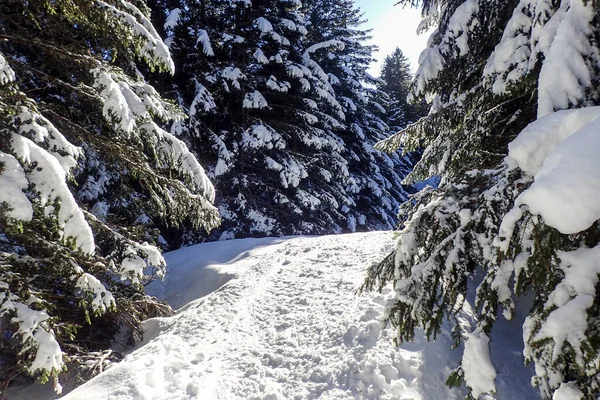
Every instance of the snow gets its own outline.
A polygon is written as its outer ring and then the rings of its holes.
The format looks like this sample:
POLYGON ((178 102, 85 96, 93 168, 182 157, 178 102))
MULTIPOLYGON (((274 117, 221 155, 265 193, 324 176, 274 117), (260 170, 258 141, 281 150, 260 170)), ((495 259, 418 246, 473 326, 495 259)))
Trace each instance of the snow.
POLYGON ((456 9, 449 22, 448 27, 447 37, 452 37, 459 51, 459 55, 462 56, 466 55, 469 51, 468 40, 468 33, 478 26, 479 22, 474 17, 479 11, 479 0, 466 0, 456 9))
POLYGON ((506 161, 510 168, 518 167, 526 173, 534 177, 534 183, 516 199, 516 206, 527 205, 532 213, 541 215, 547 224, 566 234, 583 231, 600 218, 600 205, 597 201, 600 196, 600 178, 596 173, 600 168, 600 159, 596 156, 600 150, 600 137, 596 134, 600 128, 600 106, 556 112, 529 124, 509 146, 509 152, 506 161))
POLYGON ((205 112, 218 108, 214 99, 214 98, 208 89, 196 80, 194 80, 196 89, 196 93, 195 97, 190 106, 189 112, 190 116, 194 116, 198 111, 200 109, 205 112))
POLYGON ((9 293, 0 293, 0 305, 0 315, 13 311, 15 315, 11 320, 11 322, 18 324, 19 330, 14 334, 22 336, 24 345, 22 351, 25 352, 33 349, 35 356, 33 361, 29 368, 32 373, 39 370, 45 371, 50 371, 55 370, 60 371, 63 367, 62 353, 53 333, 47 326, 46 322, 50 317, 46 312, 32 309, 26 305, 18 302, 14 296, 9 293))
POLYGON ((132 108, 122 90, 122 86, 119 85, 111 74, 101 70, 93 70, 92 72, 97 76, 94 82, 94 87, 100 90, 100 95, 104 101, 103 108, 103 117, 109 122, 114 121, 114 127, 130 134, 135 126, 135 115, 132 108))
POLYGON ((292 21, 288 19, 282 18, 280 18, 280 23, 284 26, 289 30, 292 31, 296 31, 297 29, 297 28, 296 24, 292 21))
POLYGON ((181 14, 181 9, 177 8, 173 8, 169 13, 163 26, 165 30, 172 29, 176 27, 179 23, 180 18, 181 14))
POLYGON ((597 50, 594 50, 595 44, 590 43, 589 38, 594 35, 593 20, 596 13, 592 3, 585 4, 579 0, 564 2, 569 4, 568 10, 562 19, 545 59, 540 72, 538 87, 538 118, 542 117, 559 109, 565 109, 572 105, 578 105, 585 97, 585 91, 592 86, 592 80, 586 60, 592 53, 598 62, 597 50))
POLYGON ((15 74, 11 67, 8 64, 8 63, 2 54, 1 52, 0 55, 0 85, 6 85, 11 82, 15 81, 15 74))
POLYGON ((584 397, 583 393, 579 390, 574 382, 567 383, 562 383, 560 387, 554 394, 552 400, 582 400, 584 397))
POLYGON ((256 90, 250 93, 246 93, 243 102, 243 108, 256 109, 268 108, 268 104, 264 96, 258 91, 256 90))
POLYGON ((144 343, 121 362, 64 397, 65 400, 124 399, 299 399, 318 398, 341 399, 463 399, 465 391, 447 388, 444 383, 452 367, 457 365, 460 353, 449 349, 453 340, 449 331, 439 334, 437 342, 426 342, 422 332, 418 332, 414 342, 395 347, 391 341, 394 331, 381 325, 384 306, 393 296, 393 292, 354 294, 364 277, 364 268, 390 251, 393 243, 392 232, 319 237, 246 239, 202 244, 166 254, 168 272, 164 282, 155 281, 147 288, 151 294, 167 299, 175 307, 181 307, 175 316, 146 321, 144 343))
POLYGON ((150 65, 159 64, 165 67, 167 71, 174 73, 174 63, 170 55, 168 48, 162 40, 149 19, 135 6, 129 2, 124 0, 118 0, 114 3, 128 11, 126 13, 116 7, 101 0, 96 0, 97 5, 111 14, 121 23, 130 27, 134 35, 137 39, 141 39, 144 43, 141 54, 150 65))
POLYGON ((554 344, 552 357, 554 361, 562 351, 564 345, 566 341, 573 349, 576 362, 581 366, 585 365, 581 349, 582 344, 586 339, 586 331, 588 327, 588 309, 593 305, 595 293, 595 286, 597 285, 600 272, 600 245, 591 249, 582 248, 569 252, 558 251, 558 256, 561 261, 560 266, 565 276, 550 295, 544 307, 548 310, 552 310, 534 338, 537 341, 551 338, 554 344))
POLYGON ((285 144, 279 134, 271 128, 266 126, 257 124, 242 133, 242 142, 244 147, 251 148, 257 148, 266 147, 267 149, 271 149, 275 146, 277 148, 284 148, 285 144))
POLYGON ((468 338, 465 342, 465 347, 462 361, 462 365, 465 381, 468 386, 472 388, 472 396, 477 399, 481 394, 493 392, 496 390, 495 382, 496 372, 490 360, 489 347, 489 339, 486 334, 477 329, 475 332, 468 334, 468 338))
MULTIPOLYGON (((185 143, 170 133, 166 132, 153 122, 150 122, 140 126, 140 130, 149 135, 154 135, 156 150, 168 161, 173 164, 173 168, 179 172, 190 181, 195 192, 200 194, 212 203, 215 198, 215 191, 211 182, 205 173, 203 168, 194 155, 189 150, 185 143)), ((207 203, 206 208, 213 207, 207 203)))
POLYGON ((63 239, 72 238, 80 250, 88 254, 93 254, 95 250, 94 238, 91 229, 68 187, 66 181, 66 173, 59 161, 48 152, 30 140, 18 134, 13 134, 11 144, 16 157, 24 164, 37 166, 28 171, 26 176, 30 184, 35 185, 35 189, 39 194, 39 201, 47 214, 54 212, 55 201, 59 201, 60 205, 57 216, 63 239))
POLYGON ((33 112, 25 107, 20 107, 18 118, 20 122, 18 125, 20 134, 31 139, 38 144, 43 144, 46 148, 60 163, 67 174, 70 174, 72 169, 77 166, 77 160, 83 153, 82 149, 70 143, 54 126, 51 122, 40 114, 33 112))
POLYGON ((16 158, 6 153, 0 152, 0 187, 3 187, 0 191, 0 203, 7 203, 11 208, 4 213, 8 217, 23 221, 31 221, 33 214, 33 209, 29 200, 23 191, 28 188, 29 183, 22 167, 16 158))
POLYGON ((90 292, 93 294, 93 298, 91 306, 93 310, 98 310, 104 312, 117 306, 113 296, 95 276, 84 272, 78 279, 76 283, 76 287, 86 292, 90 292))
POLYGON ((238 79, 244 79, 245 75, 241 72, 241 70, 236 67, 227 66, 222 72, 222 77, 228 80, 232 81, 232 85, 237 89, 241 89, 240 83, 239 83, 238 79))
POLYGON ((273 31, 273 27, 271 23, 263 17, 260 17, 256 20, 256 24, 262 33, 268 33, 273 31))
POLYGON ((306 57, 315 52, 321 49, 328 48, 333 48, 337 50, 342 50, 345 48, 345 44, 338 40, 332 39, 326 41, 314 44, 310 46, 305 50, 304 55, 306 57))
POLYGON ((203 53, 208 56, 214 56, 214 52, 211 45, 209 36, 207 31, 203 29, 199 29, 198 31, 198 35, 196 43, 196 45, 201 44, 203 49, 203 53))
MULTIPOLYGON (((479 0, 466 0, 459 5, 448 22, 447 30, 443 34, 438 44, 430 43, 427 49, 422 52, 419 58, 419 67, 415 75, 412 91, 409 95, 409 102, 416 96, 423 94, 428 83, 437 78, 446 65, 446 58, 451 58, 460 57, 466 55, 470 49, 468 43, 470 33, 479 26, 479 22, 476 17, 479 10, 479 0)), ((439 32, 435 30, 431 35, 430 40, 438 36, 439 32)))
POLYGON ((264 52, 260 49, 255 49, 257 50, 253 53, 253 57, 260 63, 263 64, 267 64, 269 63, 269 59, 265 56, 264 52))

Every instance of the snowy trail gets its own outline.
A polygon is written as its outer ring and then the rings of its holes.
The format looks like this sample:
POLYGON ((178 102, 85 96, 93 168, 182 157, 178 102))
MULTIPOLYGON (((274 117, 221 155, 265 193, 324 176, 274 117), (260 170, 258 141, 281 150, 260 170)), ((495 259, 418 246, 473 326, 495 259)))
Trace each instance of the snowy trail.
MULTIPOLYGON (((199 245, 194 258, 194 250, 184 249, 179 261, 188 265, 171 273, 174 280, 151 288, 155 293, 164 295, 175 286, 185 286, 188 293, 181 293, 182 299, 199 290, 184 276, 206 275, 208 270, 216 289, 229 279, 225 286, 182 307, 174 317, 150 320, 146 326, 148 335, 143 346, 127 356, 125 360, 68 395, 64 399, 307 399, 316 398, 339 399, 463 399, 465 394, 446 388, 444 383, 451 367, 456 366, 457 352, 450 351, 450 335, 445 331, 435 343, 426 343, 421 335, 401 348, 395 348, 391 340, 392 332, 381 328, 379 322, 386 300, 385 295, 375 294, 356 295, 355 291, 362 281, 365 267, 390 251, 393 242, 391 232, 349 235, 306 238, 295 238, 266 242, 267 246, 255 247, 224 264, 211 265, 194 270, 194 262, 202 264, 200 250, 211 251, 211 244, 199 245)), ((204 281, 199 292, 206 293, 211 283, 204 281)), ((220 242, 212 246, 226 246, 220 242)))

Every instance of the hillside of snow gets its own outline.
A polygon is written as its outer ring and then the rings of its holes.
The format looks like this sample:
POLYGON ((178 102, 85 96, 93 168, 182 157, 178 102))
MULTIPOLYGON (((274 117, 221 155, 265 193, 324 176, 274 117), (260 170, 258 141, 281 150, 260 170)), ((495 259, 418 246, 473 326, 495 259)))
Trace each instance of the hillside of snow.
MULTIPOLYGON (((144 342, 121 362, 64 397, 68 400, 261 399, 464 399, 465 390, 446 388, 445 381, 462 356, 462 349, 451 350, 452 339, 449 331, 445 329, 435 342, 427 342, 420 332, 413 341, 398 348, 393 345, 394 329, 381 327, 383 307, 392 292, 356 294, 368 265, 381 259, 393 248, 392 232, 371 233, 316 237, 248 239, 207 243, 167 253, 168 270, 165 282, 154 282, 149 288, 150 293, 167 300, 179 310, 174 317, 147 320, 144 342)), ((498 399, 539 399, 536 390, 529 387, 530 371, 519 364, 520 338, 511 337, 508 326, 503 337, 495 337, 492 355, 497 371, 498 399)))

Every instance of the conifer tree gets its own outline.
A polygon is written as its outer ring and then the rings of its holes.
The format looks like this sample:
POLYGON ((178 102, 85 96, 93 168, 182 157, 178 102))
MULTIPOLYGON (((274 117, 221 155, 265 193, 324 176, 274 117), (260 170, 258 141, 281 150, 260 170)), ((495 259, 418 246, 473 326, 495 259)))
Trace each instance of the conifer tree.
MULTIPOLYGON (((174 79, 181 106, 189 112, 190 120, 172 125, 172 132, 182 132, 191 147, 206 161, 217 188, 217 203, 224 220, 222 227, 213 237, 229 238, 233 236, 334 233, 359 229, 388 228, 393 226, 397 208, 404 195, 400 184, 402 171, 393 169, 404 162, 399 156, 389 157, 373 150, 373 144, 387 135, 387 126, 377 118, 361 121, 362 126, 373 126, 379 136, 363 136, 360 125, 348 118, 349 113, 361 113, 358 97, 366 101, 367 92, 360 83, 370 58, 370 51, 351 46, 333 37, 315 33, 328 28, 325 20, 312 20, 310 13, 325 5, 279 0, 259 2, 178 2, 173 10, 162 4, 170 46, 177 63, 181 62, 174 79), (324 54, 332 54, 340 61, 344 56, 361 73, 351 79, 340 80, 336 78, 342 63, 326 70, 324 54), (354 176, 349 167, 362 162, 366 171, 354 176), (349 141, 345 139, 346 132, 353 138, 349 141)), ((188 241, 195 241, 193 232, 188 232, 188 241)), ((339 20, 345 16, 330 14, 339 20)), ((355 34, 352 39, 363 40, 355 34)), ((344 12, 339 6, 335 12, 344 12)))
MULTIPOLYGON (((423 28, 437 26, 411 87, 412 98, 434 97, 431 114, 380 145, 382 149, 395 150, 402 144, 408 151, 425 145, 423 157, 406 180, 415 181, 434 175, 442 177, 440 187, 419 193, 401 209, 404 221, 396 251, 386 259, 370 268, 364 288, 373 289, 392 283, 398 295, 389 308, 389 321, 398 329, 399 340, 410 340, 418 326, 434 339, 445 317, 453 321, 457 343, 465 342, 463 364, 448 378, 451 385, 464 380, 474 397, 496 390, 492 373, 484 381, 478 371, 484 363, 493 372, 493 366, 481 356, 477 365, 471 362, 477 348, 487 348, 497 317, 512 319, 517 298, 532 291, 535 298, 523 327, 525 361, 536 363, 534 382, 545 399, 565 392, 586 399, 596 399, 600 385, 598 314, 598 261, 591 262, 598 250, 598 215, 588 203, 569 214, 565 197, 573 190, 570 202, 585 196, 569 179, 577 181, 594 172, 577 161, 585 152, 574 156, 568 151, 574 142, 593 147, 593 140, 585 134, 596 118, 598 98, 598 9, 596 3, 584 0, 487 2, 478 0, 436 1, 404 1, 399 3, 423 6, 423 28), (475 282, 477 326, 465 326, 458 317, 475 282), (580 172, 563 179, 566 164, 580 172), (548 186, 549 179, 564 186, 548 186), (568 112, 554 112, 566 108, 579 108, 568 112), (575 139, 563 142, 570 134, 575 139), (476 274, 483 279, 471 280, 476 274)), ((585 188, 598 188, 596 183, 588 183, 585 188)))
POLYGON ((163 99, 143 77, 151 71, 173 72, 174 65, 167 48, 149 20, 149 11, 143 1, 107 0, 81 1, 77 0, 39 1, 6 0, 0 3, 0 322, 3 334, 0 338, 0 380, 4 383, 26 373, 46 380, 53 376, 56 392, 61 392, 57 378, 67 365, 77 366, 82 374, 99 372, 116 356, 108 350, 115 334, 124 327, 138 335, 140 321, 150 316, 169 312, 169 308, 144 294, 143 285, 151 275, 163 276, 165 263, 156 244, 159 239, 157 229, 185 222, 210 230, 219 220, 212 202, 215 191, 198 162, 181 140, 160 128, 163 121, 184 118, 177 106, 163 99))
POLYGON ((411 166, 411 161, 397 153, 387 155, 379 153, 373 147, 376 142, 386 137, 391 133, 390 128, 382 118, 387 111, 378 101, 377 91, 374 87, 377 81, 368 74, 367 70, 371 62, 374 46, 365 44, 370 37, 369 32, 360 28, 363 22, 362 12, 350 0, 329 1, 309 0, 304 2, 310 22, 308 36, 312 41, 324 43, 339 42, 340 47, 318 49, 312 56, 329 76, 344 113, 343 125, 337 132, 345 145, 344 158, 348 161, 349 185, 346 190, 351 194, 354 204, 347 213, 353 229, 391 229, 397 224, 396 211, 407 195, 401 183, 411 166))
POLYGON ((411 123, 415 122, 427 113, 427 104, 423 101, 414 104, 408 103, 407 99, 410 92, 410 84, 412 80, 412 76, 408 59, 399 48, 396 48, 393 53, 386 56, 383 62, 377 88, 387 95, 386 107, 387 111, 387 123, 393 131, 399 131, 411 123))

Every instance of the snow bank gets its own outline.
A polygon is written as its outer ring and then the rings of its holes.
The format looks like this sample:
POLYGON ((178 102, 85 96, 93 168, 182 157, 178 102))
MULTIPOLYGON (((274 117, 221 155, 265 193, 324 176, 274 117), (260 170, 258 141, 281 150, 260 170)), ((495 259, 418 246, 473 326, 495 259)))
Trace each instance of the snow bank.
POLYGON ((600 196, 600 177, 597 173, 600 169, 600 136, 598 132, 600 128, 600 106, 556 112, 529 124, 509 146, 509 153, 506 159, 507 164, 512 168, 518 167, 526 173, 534 176, 534 181, 530 188, 521 194, 516 201, 516 205, 527 205, 532 213, 541 215, 547 224, 566 234, 576 233, 586 229, 600 218, 600 204, 597 200, 600 196))
POLYGON ((391 232, 307 238, 247 239, 203 244, 166 254, 169 272, 165 282, 156 282, 149 286, 150 293, 166 298, 175 307, 183 306, 174 317, 150 320, 146 324, 145 344, 118 364, 66 396, 64 400, 127 399, 308 399, 319 398, 342 399, 464 399, 466 392, 444 386, 450 369, 458 364, 461 352, 450 350, 452 339, 450 330, 445 328, 435 343, 426 342, 422 332, 417 332, 415 341, 397 348, 390 341, 395 332, 381 325, 385 305, 394 295, 393 290, 356 296, 355 290, 363 281, 365 264, 381 259, 391 248, 394 240, 391 232))

